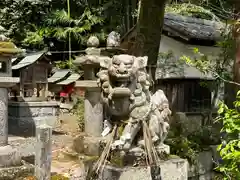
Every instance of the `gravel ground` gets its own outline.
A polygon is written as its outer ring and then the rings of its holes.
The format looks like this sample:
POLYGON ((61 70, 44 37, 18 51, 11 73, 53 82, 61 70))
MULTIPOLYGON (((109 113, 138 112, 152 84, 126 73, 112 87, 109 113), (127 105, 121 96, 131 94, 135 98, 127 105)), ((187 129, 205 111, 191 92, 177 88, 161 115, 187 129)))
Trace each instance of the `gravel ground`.
MULTIPOLYGON (((10 136, 9 139, 9 144, 19 150, 19 151, 24 157, 34 155, 36 142, 36 138, 34 137, 25 138, 14 136, 10 136)), ((65 148, 71 146, 71 145, 73 141, 73 137, 69 135, 53 135, 52 138, 52 150, 55 151, 59 149, 65 148)))
MULTIPOLYGON (((52 157, 53 155, 51 171, 60 174, 64 174, 68 175, 71 180, 82 180, 86 178, 83 178, 84 174, 82 165, 76 162, 70 160, 66 160, 62 161, 61 158, 59 160, 59 150, 67 149, 72 146, 73 140, 75 135, 79 134, 78 123, 77 125, 76 117, 69 115, 65 115, 60 118, 62 121, 61 127, 53 129, 55 130, 55 131, 64 133, 66 134, 53 134, 52 137, 52 153, 53 151, 52 157)), ((33 156, 35 153, 36 141, 36 137, 22 137, 13 135, 9 135, 8 142, 11 146, 17 149, 23 158, 33 161, 33 156)))
MULTIPOLYGON (((63 174, 70 178, 68 179, 75 180, 84 180, 84 169, 80 164, 73 161, 66 161, 56 160, 59 158, 53 158, 51 170, 53 173, 63 174)), ((36 138, 34 137, 25 138, 16 136, 11 136, 10 134, 9 139, 9 144, 11 145, 19 151, 22 157, 30 157, 34 155, 36 142, 36 138)), ((73 141, 73 137, 69 135, 53 135, 52 138, 52 152, 66 148, 71 146, 73 141)))

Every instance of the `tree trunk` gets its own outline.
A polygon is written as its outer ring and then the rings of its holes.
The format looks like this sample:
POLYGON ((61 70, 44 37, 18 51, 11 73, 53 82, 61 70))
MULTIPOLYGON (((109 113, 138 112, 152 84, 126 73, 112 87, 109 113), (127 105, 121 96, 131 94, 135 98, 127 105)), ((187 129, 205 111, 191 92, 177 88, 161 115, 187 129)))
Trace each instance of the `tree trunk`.
MULTIPOLYGON (((233 28, 233 36, 235 40, 235 50, 236 56, 235 54, 235 59, 233 67, 233 81, 239 83, 240 83, 240 27, 239 23, 236 23, 233 28)), ((230 95, 227 104, 228 106, 233 107, 233 102, 234 102, 236 98, 236 94, 240 87, 236 85, 230 85, 232 88, 228 90, 234 90, 234 93, 229 93, 230 95)), ((234 7, 234 11, 237 15, 235 18, 235 20, 240 21, 240 15, 239 17, 240 7, 240 2, 239 0, 235 0, 233 1, 234 7)))
POLYGON ((166 0, 140 0, 140 4, 139 15, 137 25, 137 35, 134 44, 133 50, 133 54, 136 56, 148 56, 148 71, 153 80, 155 80, 155 73, 158 56, 162 30, 164 18, 164 12, 165 8, 166 0))

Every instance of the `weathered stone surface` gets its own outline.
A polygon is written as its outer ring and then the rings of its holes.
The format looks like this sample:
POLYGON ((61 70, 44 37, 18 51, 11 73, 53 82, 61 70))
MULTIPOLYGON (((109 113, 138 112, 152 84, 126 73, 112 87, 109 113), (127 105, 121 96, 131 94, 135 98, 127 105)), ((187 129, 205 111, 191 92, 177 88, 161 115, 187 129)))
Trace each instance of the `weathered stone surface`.
POLYGON ((114 31, 113 31, 108 35, 107 42, 107 47, 119 47, 120 45, 121 40, 120 35, 120 34, 114 31))
MULTIPOLYGON (((111 166, 106 166, 104 169, 102 177, 99 179, 104 180, 152 180, 152 178, 150 174, 150 168, 148 167, 130 167, 118 168, 111 166)), ((173 160, 164 161, 160 163, 161 172, 161 176, 162 180, 186 180, 188 179, 187 174, 187 161, 182 159, 171 159, 173 160)))
POLYGON ((201 175, 188 178, 188 180, 213 180, 214 176, 214 173, 212 172, 211 172, 201 175))
POLYGON ((163 144, 162 145, 158 145, 156 148, 157 152, 162 153, 170 154, 170 146, 163 144))
POLYGON ((49 126, 45 125, 41 125, 36 127, 36 134, 37 142, 35 158, 35 176, 36 176, 38 180, 50 180, 51 174, 51 169, 52 151, 52 128, 49 126))
POLYGON ((6 56, 10 56, 18 54, 23 52, 22 50, 17 48, 14 43, 11 42, 10 39, 1 34, 0 37, 0 54, 6 56))
POLYGON ((9 102, 8 109, 10 110, 8 111, 9 117, 9 132, 15 134, 23 133, 27 133, 33 135, 35 134, 35 123, 38 121, 46 120, 49 125, 54 127, 58 114, 59 105, 55 102, 9 102))
MULTIPOLYGON (((143 136, 153 142, 157 146, 163 143, 168 134, 169 128, 168 119, 171 113, 169 106, 168 100, 163 91, 159 90, 152 96, 149 90, 150 82, 150 78, 146 71, 148 57, 137 57, 126 54, 119 55, 115 55, 109 60, 104 58, 100 63, 101 68, 97 75, 102 94, 102 100, 105 104, 108 115, 106 119, 109 125, 105 127, 103 135, 107 135, 115 124, 122 126, 123 130, 120 136, 116 138, 112 145, 112 149, 115 149, 127 151, 136 145, 137 139, 142 138, 139 132, 142 128, 146 132, 145 129, 149 129, 150 133, 144 133, 143 136), (122 121, 127 122, 127 123, 120 122, 122 121)), ((114 42, 114 34, 112 32, 113 40, 109 39, 114 42)))
POLYGON ((84 154, 90 156, 99 156, 101 152, 102 146, 101 148, 101 144, 104 139, 105 138, 99 137, 93 137, 81 135, 75 138, 73 142, 73 150, 77 152, 77 153, 84 154))
POLYGON ((7 145, 8 141, 8 105, 7 107, 8 103, 8 93, 6 88, 0 88, 0 146, 4 146, 7 145))
POLYGON ((76 137, 75 137, 73 141, 73 146, 72 147, 75 152, 80 153, 80 154, 84 152, 84 135, 80 135, 76 137))
POLYGON ((206 151, 199 153, 197 160, 197 161, 196 165, 189 166, 188 176, 191 177, 202 175, 206 174, 212 171, 213 169, 213 164, 212 157, 213 155, 211 151, 206 151))
POLYGON ((90 136, 101 137, 101 135, 103 128, 103 106, 101 102, 101 100, 100 91, 95 91, 87 90, 85 91, 84 110, 85 128, 85 133, 90 136))
POLYGON ((215 163, 219 163, 219 161, 221 158, 220 153, 217 151, 218 145, 214 145, 210 146, 210 147, 212 151, 213 156, 213 160, 215 163))
POLYGON ((11 146, 9 145, 5 146, 0 147, 0 168, 2 167, 17 166, 21 164, 21 157, 18 151, 11 146))
POLYGON ((99 39, 95 36, 91 36, 88 40, 87 42, 87 46, 90 47, 98 47, 100 42, 99 43, 99 39))

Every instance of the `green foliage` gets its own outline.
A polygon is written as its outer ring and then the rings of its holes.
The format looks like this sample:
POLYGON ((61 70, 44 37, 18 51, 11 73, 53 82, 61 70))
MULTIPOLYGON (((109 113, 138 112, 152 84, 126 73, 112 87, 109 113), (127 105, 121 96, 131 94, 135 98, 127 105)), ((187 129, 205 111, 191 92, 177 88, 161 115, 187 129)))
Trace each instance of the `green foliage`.
POLYGON ((105 0, 101 1, 89 0, 84 1, 74 0, 70 0, 70 17, 68 17, 67 10, 67 0, 21 0, 23 1, 15 0, 6 0, 0 2, 0 25, 6 29, 5 34, 13 40, 15 44, 21 47, 33 49, 42 49, 49 46, 49 41, 55 41, 55 44, 61 44, 56 46, 54 50, 65 50, 69 41, 68 36, 71 35, 71 40, 73 49, 76 48, 77 50, 81 49, 81 46, 90 35, 95 34, 101 39, 105 38, 105 35, 114 29, 115 30, 121 29, 122 23, 123 23, 124 11, 125 6, 122 0, 105 0))
POLYGON ((227 180, 233 179, 237 179, 236 180, 240 179, 240 126, 240 114, 239 110, 240 104, 240 91, 238 91, 237 95, 237 99, 234 103, 234 109, 229 109, 224 103, 220 103, 218 112, 220 116, 216 119, 224 124, 223 125, 222 132, 226 133, 226 137, 225 137, 223 142, 218 148, 218 149, 223 160, 223 164, 220 164, 217 169, 224 173, 225 177, 223 178, 227 180))
POLYGON ((171 150, 171 154, 173 154, 185 159, 186 159, 192 164, 196 164, 197 162, 196 160, 197 156, 199 145, 194 142, 188 140, 188 138, 184 136, 180 135, 180 136, 173 138, 168 138, 165 143, 169 145, 171 150))
POLYGON ((166 12, 168 12, 175 13, 180 15, 193 17, 196 18, 204 19, 209 20, 214 20, 212 19, 219 21, 219 18, 214 15, 211 11, 204 8, 200 6, 195 5, 190 3, 184 3, 180 4, 171 4, 167 6, 166 7, 166 12))
POLYGON ((174 55, 175 54, 171 51, 167 51, 169 52, 165 52, 159 53, 157 64, 157 67, 162 70, 161 71, 157 72, 157 76, 162 77, 160 76, 165 76, 167 74, 172 74, 176 75, 179 74, 180 77, 182 75, 180 75, 183 71, 184 67, 184 62, 177 59, 176 58, 174 55))
MULTIPOLYGON (((23 42, 23 45, 30 46, 38 48, 43 47, 44 43, 44 38, 46 39, 50 39, 55 38, 58 44, 64 42, 68 42, 70 36, 70 40, 74 43, 77 44, 77 48, 79 48, 80 44, 84 44, 91 33, 97 33, 92 31, 92 30, 95 26, 100 25, 103 23, 103 19, 99 14, 97 11, 89 10, 91 9, 87 8, 82 12, 82 15, 75 19, 68 16, 67 12, 64 10, 58 10, 50 14, 44 21, 42 26, 38 28, 37 27, 35 32, 28 32, 26 37, 23 42)), ((101 32, 100 30, 99 33, 101 32)))
POLYGON ((49 11, 48 11, 51 6, 51 0, 36 0, 32 1, 28 0, 5 0, 0 2, 0 23, 7 31, 6 30, 6 35, 11 38, 12 38, 15 43, 18 44, 24 39, 28 31, 34 29, 33 25, 40 25, 42 21, 49 11))
POLYGON ((189 159, 188 160, 191 164, 195 164, 197 163, 197 159, 198 153, 207 149, 209 145, 219 144, 219 134, 215 132, 214 128, 212 126, 208 127, 200 127, 198 131, 191 132, 187 129, 188 127, 185 120, 183 121, 179 120, 176 122, 171 124, 171 128, 167 139, 166 140, 166 144, 170 145, 171 153, 185 159, 189 159))
MULTIPOLYGON (((224 40, 219 42, 217 44, 220 48, 220 53, 217 55, 213 56, 204 54, 199 51, 199 49, 195 48, 194 47, 193 51, 195 55, 193 58, 188 56, 182 56, 181 59, 184 62, 188 65, 196 68, 204 74, 208 76, 211 76, 216 79, 210 83, 201 83, 205 86, 208 86, 209 90, 213 93, 213 97, 211 106, 210 113, 214 110, 215 110, 217 99, 219 92, 222 87, 223 82, 228 82, 232 77, 232 65, 234 61, 234 45, 232 35, 229 30, 229 33, 223 34, 224 40)), ((229 25, 225 28, 229 29, 229 25)))
POLYGON ((62 175, 58 174, 59 175, 53 175, 51 178, 51 180, 67 180, 71 179, 62 175))
POLYGON ((73 108, 73 113, 77 116, 78 120, 79 127, 82 132, 84 129, 84 98, 80 97, 79 96, 76 100, 76 102, 73 108))

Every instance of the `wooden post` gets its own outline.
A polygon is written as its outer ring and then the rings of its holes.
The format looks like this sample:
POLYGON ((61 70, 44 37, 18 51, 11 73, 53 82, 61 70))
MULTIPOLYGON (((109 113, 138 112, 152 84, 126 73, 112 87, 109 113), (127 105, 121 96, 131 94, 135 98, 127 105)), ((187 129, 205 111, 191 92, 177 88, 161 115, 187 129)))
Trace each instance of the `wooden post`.
POLYGON ((46 78, 46 83, 44 87, 44 94, 45 98, 47 98, 49 94, 48 87, 48 83, 47 79, 48 75, 48 71, 47 68, 45 72, 46 78))
POLYGON ((24 98, 24 94, 23 89, 24 91, 23 82, 23 76, 21 70, 20 72, 20 79, 19 90, 19 94, 21 98, 24 98))
POLYGON ((47 125, 38 125, 40 126, 36 126, 36 139, 37 137, 36 145, 35 164, 35 175, 38 180, 50 180, 51 178, 51 167, 52 151, 52 147, 51 149, 52 143, 52 127, 51 127, 47 125))

